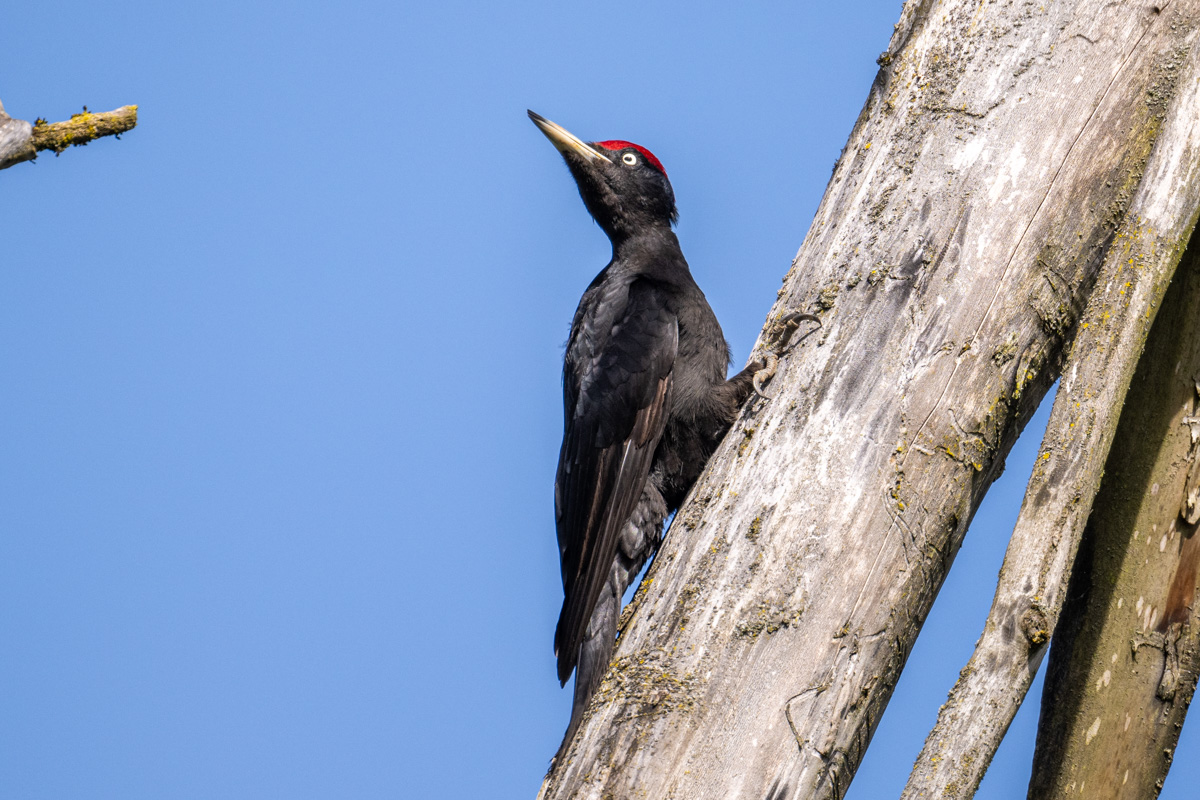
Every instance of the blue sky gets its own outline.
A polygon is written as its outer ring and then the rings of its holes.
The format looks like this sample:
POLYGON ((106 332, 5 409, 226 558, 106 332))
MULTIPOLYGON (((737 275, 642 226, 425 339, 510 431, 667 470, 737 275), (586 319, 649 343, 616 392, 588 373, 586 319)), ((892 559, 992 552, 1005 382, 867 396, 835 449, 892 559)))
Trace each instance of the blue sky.
MULTIPOLYGON (((853 13, 802 3, 589 5, 556 3, 336 3, 79 4, 66 0, 51 15, 29 3, 8 9, 0 41, 0 98, 12 116, 29 119, 140 104, 136 131, 0 173, 6 225, 0 251, 0 687, 0 795, 6 798, 533 797, 567 720, 571 697, 555 681, 551 637, 561 598, 550 495, 561 424, 560 351, 578 295, 608 258, 607 241, 587 216, 557 155, 524 114, 530 107, 588 139, 624 138, 650 147, 665 163, 678 197, 682 246, 742 363, 799 245, 899 14, 899 2, 856 4, 853 13)), ((978 635, 1044 418, 1044 409, 979 515, 849 797, 896 796, 927 729, 978 635)), ((1037 707, 1028 702, 978 797, 1023 797, 1037 707)), ((1198 777, 1182 755, 1162 797, 1181 798, 1198 777)), ((1200 750, 1187 731, 1181 754, 1200 750)))

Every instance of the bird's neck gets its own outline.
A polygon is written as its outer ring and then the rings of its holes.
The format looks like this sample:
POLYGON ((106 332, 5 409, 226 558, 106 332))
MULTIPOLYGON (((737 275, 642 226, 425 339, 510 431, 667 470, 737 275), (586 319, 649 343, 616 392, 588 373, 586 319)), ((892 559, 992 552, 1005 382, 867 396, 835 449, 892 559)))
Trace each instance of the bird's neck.
POLYGON ((686 268, 678 239, 669 224, 665 224, 641 227, 623 236, 611 236, 614 261, 648 266, 678 261, 686 268))

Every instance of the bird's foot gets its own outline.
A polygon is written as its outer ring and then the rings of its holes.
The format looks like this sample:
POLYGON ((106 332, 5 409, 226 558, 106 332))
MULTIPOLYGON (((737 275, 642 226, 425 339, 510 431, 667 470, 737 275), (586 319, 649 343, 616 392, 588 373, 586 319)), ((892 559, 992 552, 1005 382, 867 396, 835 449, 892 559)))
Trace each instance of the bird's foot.
POLYGON ((770 396, 764 391, 763 384, 774 376, 777 370, 778 364, 778 356, 772 352, 767 352, 763 359, 763 365, 753 373, 752 384, 755 393, 759 396, 765 399, 770 399, 770 396))
POLYGON ((790 312, 773 321, 764 338, 768 350, 761 358, 762 366, 753 373, 752 385, 756 394, 765 399, 771 399, 762 386, 773 377, 777 371, 779 358, 788 350, 794 333, 799 329, 801 323, 806 321, 816 323, 817 328, 821 326, 821 320, 814 315, 800 312, 790 312))

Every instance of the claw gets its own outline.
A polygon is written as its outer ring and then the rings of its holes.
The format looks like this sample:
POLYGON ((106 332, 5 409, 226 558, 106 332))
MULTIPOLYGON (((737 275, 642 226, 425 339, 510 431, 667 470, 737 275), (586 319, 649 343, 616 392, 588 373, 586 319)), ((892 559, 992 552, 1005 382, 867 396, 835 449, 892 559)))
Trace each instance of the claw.
POLYGON ((790 340, 802 321, 815 322, 819 328, 821 323, 819 318, 811 314, 796 312, 791 312, 780 317, 774 324, 769 348, 763 357, 764 366, 754 373, 752 380, 753 391, 759 396, 765 399, 771 399, 762 386, 776 374, 779 357, 787 351, 790 340))
POLYGON ((752 378, 752 385, 756 394, 765 399, 771 399, 771 396, 766 393, 763 388, 763 384, 768 380, 775 375, 778 364, 778 357, 774 352, 769 352, 764 355, 765 364, 762 368, 755 372, 752 378))
POLYGON ((820 319, 814 315, 800 312, 791 312, 782 316, 776 323, 777 337, 775 345, 776 352, 782 354, 785 350, 790 340, 802 321, 808 321, 816 323, 819 328, 821 324, 820 319))

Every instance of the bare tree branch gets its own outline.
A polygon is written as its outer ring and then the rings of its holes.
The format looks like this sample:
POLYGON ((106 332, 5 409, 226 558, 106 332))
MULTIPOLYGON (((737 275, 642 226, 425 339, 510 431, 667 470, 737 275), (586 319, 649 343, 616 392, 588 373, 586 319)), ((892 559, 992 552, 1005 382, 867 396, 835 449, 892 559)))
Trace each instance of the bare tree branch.
POLYGON ((84 145, 97 138, 113 135, 117 136, 134 128, 137 123, 138 106, 125 106, 110 112, 92 113, 85 108, 83 112, 73 115, 69 120, 55 123, 47 123, 41 119, 34 125, 21 120, 15 120, 8 116, 0 103, 0 170, 21 162, 34 159, 39 151, 50 150, 60 153, 68 147, 84 145))
POLYGON ((1165 298, 1130 390, 1074 571, 1050 657, 1029 797, 1044 799, 1098 795, 1115 800, 1137 800, 1156 796, 1162 787, 1200 670, 1200 618, 1194 601, 1200 557, 1199 510, 1189 503, 1190 483, 1200 472, 1200 237, 1195 236, 1165 298))
POLYGON ((1037 461, 1006 555, 992 607, 975 650, 952 691, 919 756, 902 797, 907 800, 942 796, 955 788, 961 797, 973 794, 1033 680, 1059 616, 1071 568, 1097 490, 1127 390, 1160 302, 1185 246, 1200 205, 1200 85, 1194 71, 1200 60, 1200 36, 1192 36, 1192 50, 1170 53, 1162 69, 1180 88, 1159 134, 1145 174, 1105 260, 1097 290, 1092 295, 1070 353, 1037 461))

